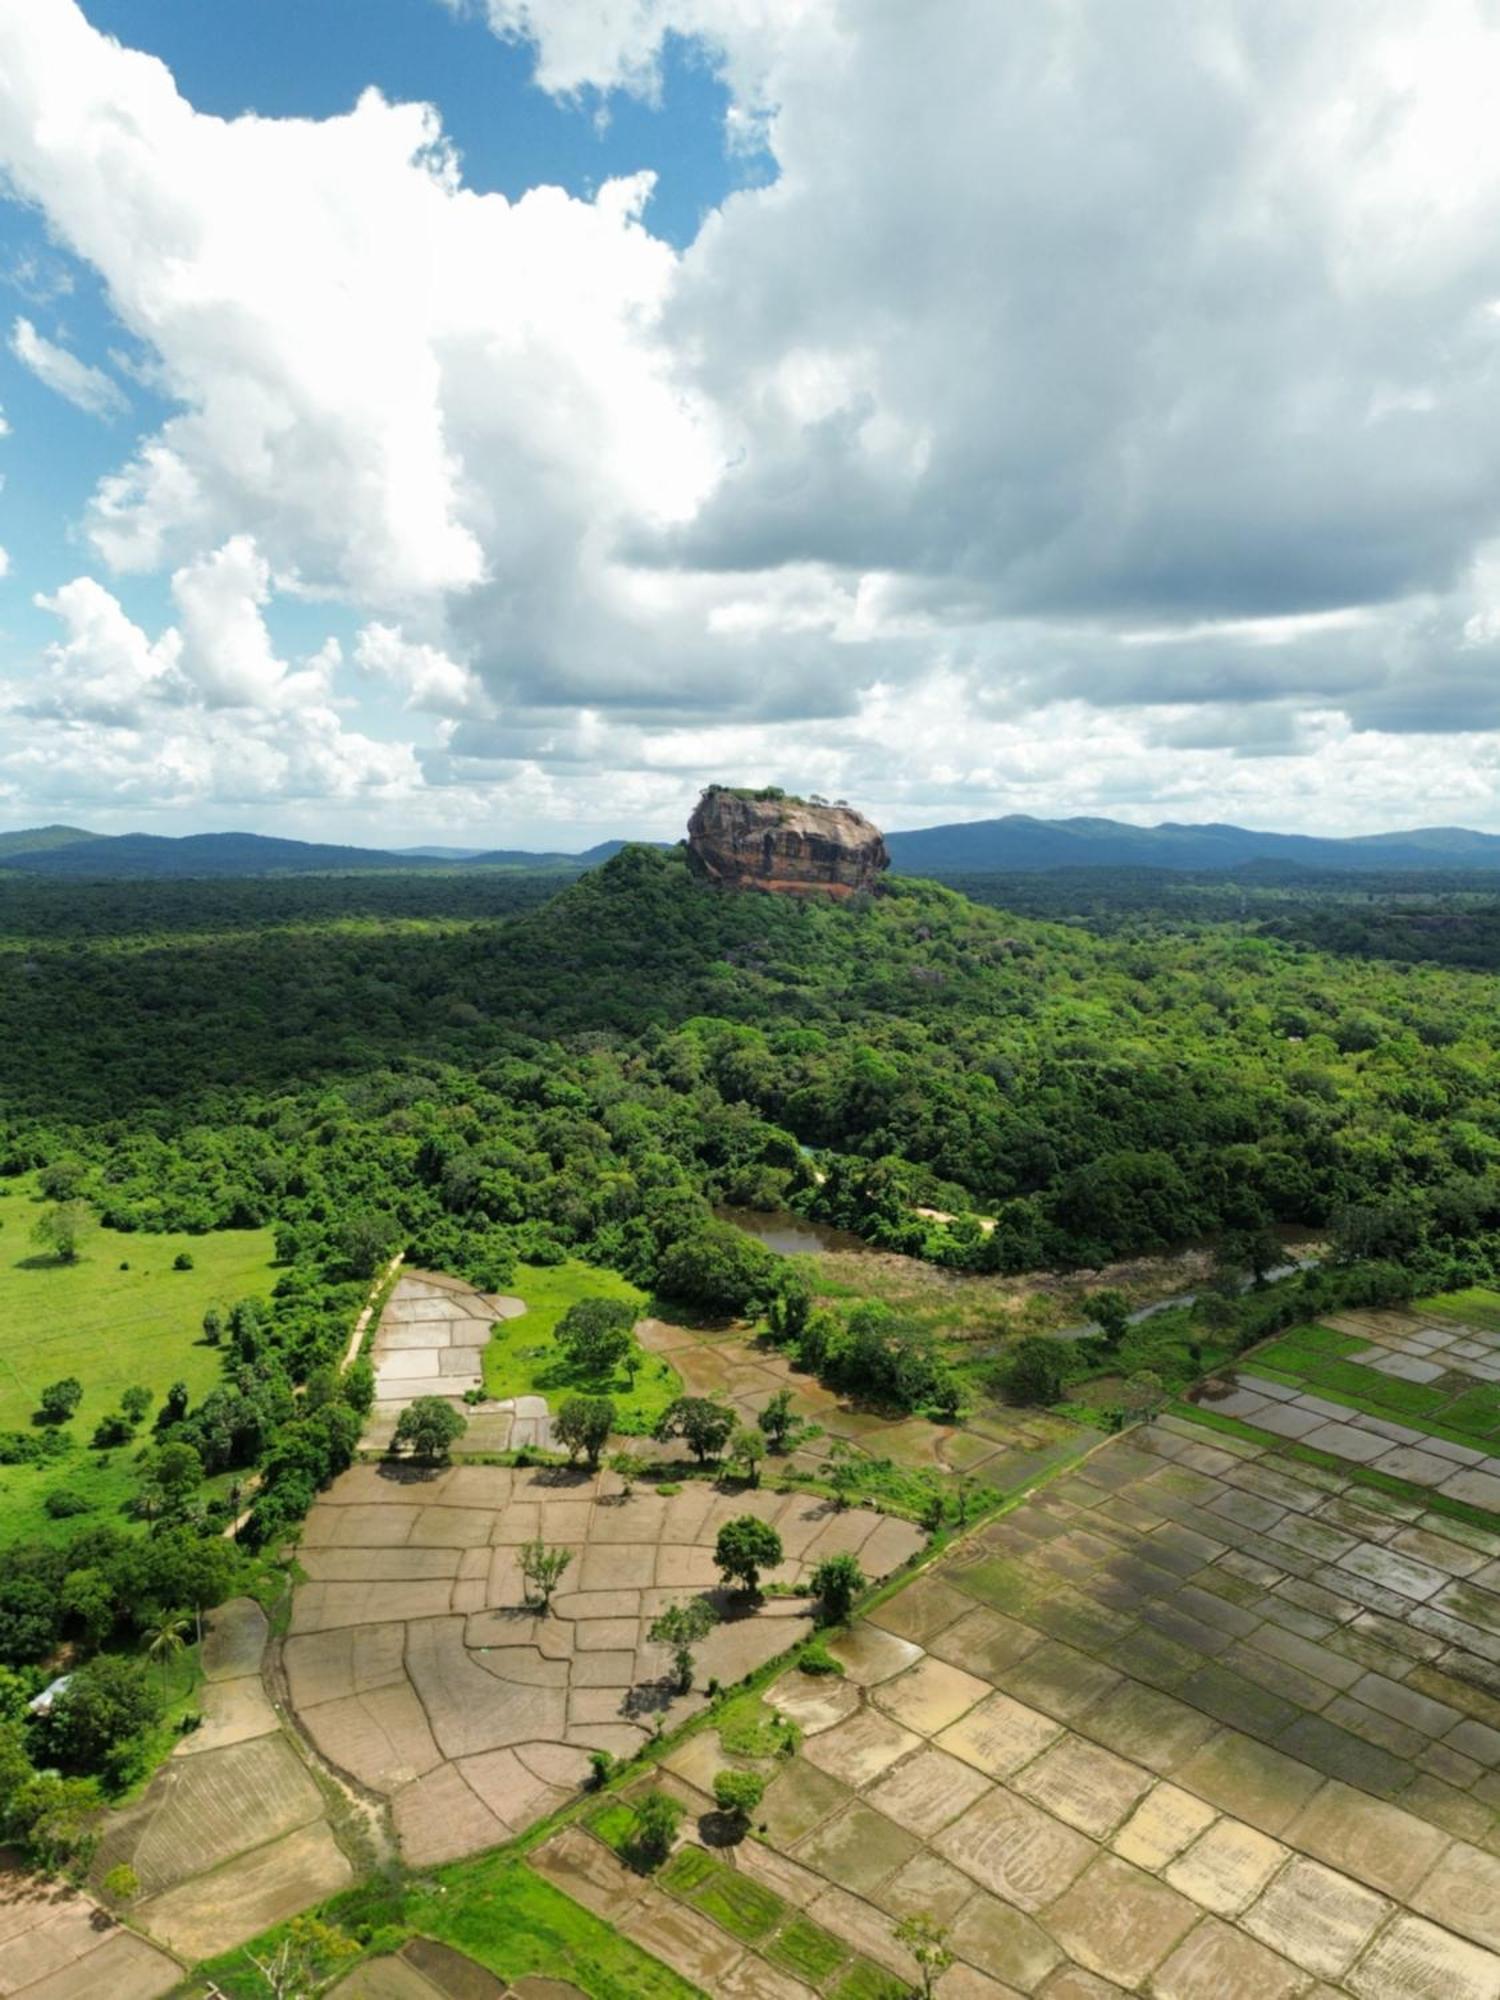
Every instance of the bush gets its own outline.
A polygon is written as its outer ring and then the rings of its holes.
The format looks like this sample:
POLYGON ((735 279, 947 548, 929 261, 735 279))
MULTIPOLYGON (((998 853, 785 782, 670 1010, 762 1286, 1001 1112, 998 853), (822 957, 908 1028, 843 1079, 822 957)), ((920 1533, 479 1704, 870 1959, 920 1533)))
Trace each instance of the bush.
POLYGON ((69 1518, 91 1511, 92 1502, 71 1488, 60 1487, 52 1489, 46 1496, 43 1503, 45 1512, 53 1519, 69 1518))
POLYGON ((814 1638, 805 1645, 799 1660, 800 1670, 813 1676, 842 1676, 845 1670, 842 1664, 829 1649, 825 1641, 820 1638, 814 1638))
POLYGON ((44 1423, 59 1424, 65 1422, 75 1413, 82 1398, 83 1388, 78 1378, 70 1376, 47 1385, 41 1390, 38 1400, 38 1416, 44 1423))
POLYGON ((191 1271, 194 1267, 194 1259, 191 1253, 185 1249, 177 1253, 173 1260, 173 1270, 181 1272, 191 1271))

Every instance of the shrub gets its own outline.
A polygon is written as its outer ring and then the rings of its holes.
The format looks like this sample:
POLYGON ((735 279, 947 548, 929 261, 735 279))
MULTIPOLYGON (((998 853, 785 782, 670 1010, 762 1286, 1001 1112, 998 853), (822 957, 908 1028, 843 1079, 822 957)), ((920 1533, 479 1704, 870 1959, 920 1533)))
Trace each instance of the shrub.
POLYGON ((806 1644, 799 1659, 800 1670, 814 1676, 842 1676, 845 1670, 842 1664, 830 1650, 824 1640, 815 1637, 806 1644))
POLYGON ((76 1491, 66 1487, 52 1489, 46 1496, 43 1503, 45 1512, 53 1519, 70 1518, 91 1511, 92 1503, 76 1491))
POLYGON ((191 1271, 194 1267, 194 1259, 191 1253, 185 1249, 177 1253, 173 1260, 173 1270, 181 1272, 191 1271))
POLYGON ((38 1400, 38 1415, 42 1421, 51 1424, 60 1424, 66 1421, 75 1413, 82 1398, 83 1388, 78 1378, 70 1376, 48 1384, 41 1390, 38 1400))
POLYGON ((1042 1336, 1028 1336, 1019 1341, 1002 1359, 997 1370, 997 1383, 1007 1401, 1020 1405, 1043 1406, 1055 1403, 1061 1395, 1066 1373, 1064 1358, 1058 1342, 1042 1336))

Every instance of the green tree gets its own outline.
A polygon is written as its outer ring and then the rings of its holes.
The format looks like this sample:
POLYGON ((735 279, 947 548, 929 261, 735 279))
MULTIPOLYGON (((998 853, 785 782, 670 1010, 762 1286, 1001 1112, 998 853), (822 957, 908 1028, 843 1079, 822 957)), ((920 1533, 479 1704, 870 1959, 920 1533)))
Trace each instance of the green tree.
POLYGON ((725 1523, 718 1533, 715 1548, 715 1561, 727 1583, 737 1583, 746 1595, 753 1596, 758 1592, 761 1570, 777 1566, 783 1559, 783 1545, 779 1534, 767 1523, 748 1513, 725 1523))
POLYGON ((558 1323, 554 1337, 573 1371, 589 1379, 611 1379, 621 1363, 627 1360, 633 1346, 634 1308, 626 1301, 604 1297, 587 1297, 572 1304, 558 1323))
POLYGON ((1033 1335, 1022 1338, 1003 1356, 996 1371, 998 1384, 1007 1401, 1017 1405, 1044 1407, 1057 1402, 1062 1394, 1065 1378, 1065 1357, 1060 1343, 1045 1336, 1033 1335))
POLYGON ((120 1398, 121 1412, 133 1427, 137 1426, 144 1420, 153 1399, 150 1389, 140 1385, 131 1385, 123 1391, 120 1398))
POLYGON ((102 1654, 75 1670, 53 1699, 46 1714, 37 1718, 37 1734, 49 1758, 67 1772, 115 1775, 140 1734, 158 1718, 162 1706, 140 1662, 115 1654, 102 1654))
POLYGON ((161 1669, 163 1698, 166 1694, 168 1669, 172 1660, 179 1656, 185 1648, 192 1627, 187 1617, 179 1611, 166 1611, 159 1614, 148 1631, 146 1650, 148 1657, 156 1661, 161 1669))
POLYGON ((205 1310, 201 1323, 204 1342, 211 1347, 217 1347, 221 1344, 225 1329, 225 1317, 221 1308, 215 1304, 210 1304, 205 1310))
POLYGON ((676 1399, 664 1410, 655 1427, 654 1435, 660 1442, 681 1436, 686 1441, 700 1464, 706 1464, 720 1455, 734 1430, 736 1421, 733 1409, 713 1399, 685 1396, 676 1399))
POLYGON ((760 1479, 760 1463, 765 1453, 766 1443, 764 1436, 758 1428, 739 1426, 733 1431, 728 1443, 727 1452, 731 1462, 740 1465, 747 1483, 752 1487, 758 1487, 760 1479))
POLYGON ((354 1938, 313 1915, 295 1916, 274 1948, 263 1957, 245 1951, 269 2000, 305 2000, 327 1988, 344 1966, 360 1955, 361 1946, 354 1938))
POLYGON ((620 1482, 624 1499, 629 1500, 635 1486, 644 1475, 647 1463, 640 1455, 628 1449, 620 1449, 611 1454, 608 1464, 620 1482))
POLYGON ((562 1548, 549 1548, 539 1537, 521 1545, 519 1560, 528 1598, 538 1602, 543 1612, 548 1610, 561 1578, 573 1560, 572 1551, 562 1548))
POLYGON ((117 1617, 116 1589, 104 1570, 93 1565, 69 1570, 63 1578, 59 1592, 59 1606, 65 1618, 75 1621, 81 1630, 86 1645, 96 1649, 112 1631, 117 1617))
POLYGON ((790 1437, 802 1426, 802 1420, 792 1412, 792 1390, 784 1387, 775 1393, 765 1407, 758 1413, 757 1424, 764 1435, 771 1450, 781 1454, 787 1450, 790 1437))
POLYGON ((923 2000, 930 2000, 937 1980, 953 1964, 954 1954, 949 1945, 947 1929, 928 1913, 917 1912, 902 1918, 895 1928, 894 1937, 912 1956, 917 1966, 923 2000))
POLYGON ((636 1803, 631 1842, 632 1853, 641 1865, 651 1868, 663 1861, 671 1850, 684 1808, 677 1799, 660 1790, 652 1790, 636 1803))
POLYGON ((599 1396, 571 1395, 563 1400, 553 1424, 554 1435, 566 1447, 571 1463, 582 1453, 590 1471, 596 1470, 615 1420, 615 1406, 610 1398, 599 1396))
POLYGON ((120 1863, 106 1871, 100 1882, 101 1891, 108 1901, 115 1904, 130 1903, 139 1894, 140 1882, 135 1870, 128 1864, 120 1863))
POLYGON ((1106 1288, 1091 1294, 1085 1301, 1085 1305, 1109 1348, 1117 1347, 1129 1329, 1131 1308, 1125 1295, 1116 1289, 1106 1288))
POLYGON ((859 1454, 845 1440, 835 1439, 830 1447, 830 1455, 821 1468, 822 1475, 833 1488, 836 1507, 841 1511, 847 1506, 861 1485, 863 1476, 859 1454))
POLYGON ((78 1261, 91 1226, 91 1217, 85 1204, 78 1200, 67 1200, 46 1208, 34 1223, 31 1233, 31 1240, 60 1264, 70 1265, 78 1261))
POLYGON ((825 1622, 842 1623, 848 1619, 854 1602, 866 1587, 866 1578, 855 1556, 846 1552, 825 1557, 814 1569, 810 1582, 811 1589, 821 1602, 825 1622))
POLYGON ((447 1462, 452 1446, 467 1432, 467 1421, 445 1398, 430 1395, 418 1397, 402 1411, 393 1434, 392 1447, 397 1453, 409 1447, 415 1456, 429 1463, 447 1462))
POLYGON ((62 1424, 74 1415, 82 1397, 83 1389, 78 1377, 68 1376, 47 1385, 41 1390, 38 1400, 38 1414, 42 1421, 49 1424, 62 1424))
POLYGON ((760 1804, 765 1790, 765 1780, 753 1770, 728 1767, 717 1771, 713 1781, 713 1792, 716 1804, 722 1813, 742 1827, 760 1804))
POLYGON ((702 1641, 719 1621, 719 1614, 706 1598, 698 1597, 669 1606, 659 1613, 649 1628, 648 1637, 652 1643, 668 1646, 672 1649, 679 1693, 687 1693, 692 1686, 694 1670, 694 1647, 702 1641))

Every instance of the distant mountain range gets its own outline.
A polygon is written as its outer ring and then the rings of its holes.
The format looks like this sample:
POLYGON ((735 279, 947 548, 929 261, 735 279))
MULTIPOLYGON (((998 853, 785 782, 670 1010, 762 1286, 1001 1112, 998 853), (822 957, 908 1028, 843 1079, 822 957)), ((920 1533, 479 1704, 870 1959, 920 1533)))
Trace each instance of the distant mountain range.
MULTIPOLYGON (((1460 828, 1428 828, 1349 838, 1333 838, 1255 831, 1231 825, 1165 823, 1148 829, 1102 818, 1050 820, 1012 816, 888 834, 892 866, 902 874, 929 876, 1096 867, 1230 872, 1268 864, 1338 871, 1467 870, 1500 871, 1500 837, 1460 828)), ((172 837, 141 834, 102 836, 81 828, 50 826, 0 835, 0 869, 36 877, 81 879, 270 876, 279 874, 487 868, 575 873, 611 858, 626 842, 612 839, 578 853, 424 847, 390 851, 231 832, 172 837)))

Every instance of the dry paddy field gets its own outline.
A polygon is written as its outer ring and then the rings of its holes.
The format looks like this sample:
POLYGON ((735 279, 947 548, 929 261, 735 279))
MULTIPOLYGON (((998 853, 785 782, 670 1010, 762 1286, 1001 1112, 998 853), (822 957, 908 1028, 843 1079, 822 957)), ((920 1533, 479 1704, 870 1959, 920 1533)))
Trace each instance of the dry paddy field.
MULTIPOLYGON (((626 1499, 610 1474, 463 1464, 430 1474, 382 1463, 355 1466, 321 1497, 308 1518, 298 1559, 307 1578, 296 1590, 280 1665, 298 1725, 328 1764, 389 1801, 404 1858, 419 1865, 471 1853, 506 1840, 575 1795, 594 1748, 628 1756, 643 1746, 658 1719, 668 1728, 700 1706, 704 1696, 672 1694, 667 1652, 650 1644, 646 1630, 661 1608, 718 1586, 712 1548, 722 1523, 748 1511, 773 1523, 788 1559, 768 1580, 796 1588, 827 1553, 850 1549, 872 1577, 890 1573, 922 1545, 916 1528, 862 1508, 838 1512, 822 1499, 757 1491, 729 1494, 695 1480, 668 1497, 640 1488, 626 1499), (537 1535, 573 1556, 550 1614, 526 1603, 518 1550, 537 1535)), ((724 1599, 725 1619, 699 1650, 699 1678, 732 1683, 794 1643, 808 1628, 807 1598, 772 1598, 751 1613, 724 1599)))
MULTIPOLYGON (((1486 1515, 1488 1465, 1437 1451, 1418 1421, 1369 1430, 1355 1401, 1306 1409, 1308 1450, 1273 1413, 1296 1399, 1242 1383, 1251 1398, 1232 1427, 1173 1416, 1101 1448, 1064 1478, 977 1531, 838 1640, 844 1680, 784 1674, 769 1698, 803 1725, 803 1749, 790 1763, 768 1764, 763 1833, 726 1846, 708 1794, 723 1748, 702 1731, 668 1755, 669 1781, 691 1809, 679 1851, 653 1878, 633 1873, 585 1818, 532 1856, 540 1871, 709 1992, 755 2000, 873 2000, 910 1991, 915 1966, 893 1935, 902 1915, 925 1911, 948 1926, 955 1962, 937 1985, 943 2000, 1099 2000, 1126 1991, 1164 2000, 1496 2000, 1500 1993, 1500 1516, 1486 1515), (1391 1451, 1411 1454, 1372 1478, 1364 1464, 1391 1451)), ((1423 1323, 1420 1315, 1364 1315, 1345 1331, 1380 1377, 1438 1383, 1450 1411, 1464 1364, 1491 1383, 1496 1336, 1423 1323)))

